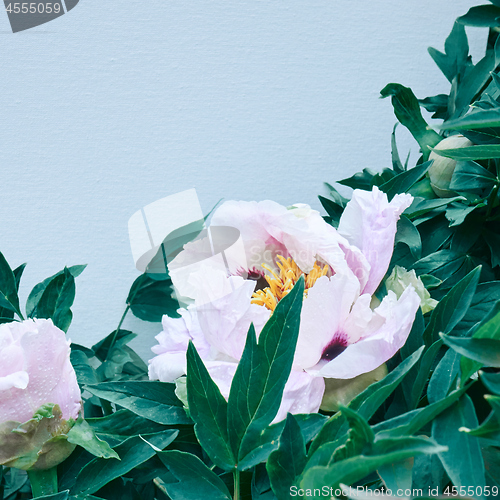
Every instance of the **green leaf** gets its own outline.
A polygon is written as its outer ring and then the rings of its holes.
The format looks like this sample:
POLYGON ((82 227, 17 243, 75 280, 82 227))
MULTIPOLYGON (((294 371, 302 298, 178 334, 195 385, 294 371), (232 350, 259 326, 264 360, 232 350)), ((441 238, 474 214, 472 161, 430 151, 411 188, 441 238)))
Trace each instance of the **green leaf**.
POLYGON ((432 149, 433 152, 440 156, 457 160, 463 161, 486 160, 484 159, 500 158, 500 145, 495 144, 493 145, 477 145, 460 148, 440 149, 432 149))
POLYGON ((116 478, 122 476, 154 456, 156 452, 153 446, 159 449, 163 449, 171 443, 178 434, 178 430, 167 430, 157 434, 131 437, 114 448, 121 460, 109 460, 102 458, 95 458, 84 467, 77 476, 76 482, 71 489, 71 494, 90 494, 94 493, 116 478))
POLYGON ((387 488, 395 492, 399 490, 403 491, 407 490, 411 491, 414 460, 413 457, 402 461, 398 461, 381 467, 377 471, 387 488))
MULTIPOLYGON (((412 267, 416 272, 417 275, 424 274, 431 274, 440 279, 445 280, 457 271, 461 267, 464 262, 465 258, 464 256, 451 251, 447 249, 443 249, 427 255, 415 263, 412 267)), ((425 238, 423 241, 423 252, 425 255, 425 238)))
POLYGON ((292 415, 288 414, 283 432, 281 435, 278 449, 270 454, 266 466, 269 476, 272 488, 278 499, 288 499, 290 494, 290 488, 294 483, 296 479, 302 472, 306 463, 306 449, 304 440, 299 425, 292 415))
POLYGON ((100 439, 96 436, 93 430, 87 422, 81 418, 80 418, 67 434, 69 442, 82 447, 95 456, 107 459, 111 458, 120 459, 116 451, 111 449, 107 442, 100 439))
POLYGON ((456 201, 464 201, 467 199, 462 196, 456 196, 458 197, 447 198, 433 199, 429 200, 421 198, 415 198, 411 206, 405 210, 404 215, 412 219, 418 218, 427 213, 433 210, 444 207, 456 201))
POLYGON ((412 409, 416 408, 420 401, 421 396, 428 379, 434 360, 442 345, 441 340, 438 340, 425 350, 421 359, 412 371, 411 384, 410 383, 410 377, 403 382, 409 386, 404 386, 409 408, 412 409))
POLYGON ((478 440, 458 430, 462 427, 472 428, 477 427, 477 419, 473 404, 468 396, 464 395, 458 402, 435 419, 432 428, 432 436, 439 444, 448 447, 448 451, 439 453, 439 457, 448 475, 455 486, 481 486, 485 486, 485 475, 484 464, 478 440))
POLYGON ((422 244, 421 238, 420 234, 418 230, 410 220, 403 214, 397 222, 397 232, 395 238, 395 245, 399 242, 405 243, 409 247, 410 251, 413 256, 417 260, 421 258, 422 244))
POLYGON ((67 490, 62 492, 50 495, 43 496, 41 497, 37 497, 37 500, 68 500, 69 498, 69 490, 67 490))
POLYGON ((458 376, 460 368, 460 355, 450 348, 439 362, 430 379, 427 394, 428 399, 430 403, 434 403, 445 398, 453 384, 456 380, 458 376))
POLYGON ((473 130, 500 127, 500 108, 493 108, 491 109, 477 109, 459 118, 446 121, 438 127, 442 130, 473 130))
POLYGON ((174 482, 163 483, 171 500, 198 500, 201 498, 208 500, 231 500, 232 498, 227 488, 221 479, 211 470, 197 457, 191 454, 179 451, 173 450, 172 451, 158 452, 158 456, 170 473, 178 481, 174 482))
POLYGON ((438 339, 439 332, 450 333, 464 316, 474 296, 480 275, 481 268, 477 267, 454 286, 438 304, 433 311, 428 325, 424 333, 424 338, 426 345, 430 345, 438 339))
POLYGON ((500 26, 500 8, 493 5, 482 5, 480 6, 472 7, 466 14, 458 18, 457 22, 461 23, 468 26, 483 27, 496 27, 500 26))
POLYGON ((402 124, 408 129, 419 144, 425 161, 430 153, 430 148, 435 146, 442 140, 441 136, 429 128, 427 122, 423 119, 418 101, 410 88, 408 88, 396 83, 390 83, 380 92, 383 98, 391 96, 391 99, 397 119, 402 124))
POLYGON ((239 467, 246 456, 261 444, 260 439, 261 430, 271 422, 277 413, 281 402, 283 390, 291 370, 299 329, 300 315, 303 301, 304 281, 302 277, 287 295, 281 300, 260 334, 258 345, 255 336, 255 332, 252 327, 248 334, 245 348, 232 382, 228 403, 228 425, 230 442, 239 467))
MULTIPOLYGON (((422 437, 405 437, 392 439, 383 439, 374 443, 373 454, 368 456, 360 455, 331 464, 330 462, 331 456, 326 453, 323 462, 327 465, 316 465, 305 470, 299 481, 300 488, 312 491, 320 485, 326 485, 337 488, 342 484, 350 485, 362 479, 371 473, 384 466, 421 454, 429 454, 442 452, 445 448, 439 446, 430 439, 422 437)), ((303 498, 315 498, 310 495, 303 498)))
POLYGON ((457 75, 463 73, 469 61, 469 47, 466 33, 462 24, 455 22, 452 30, 445 43, 445 54, 442 53, 432 48, 427 49, 429 53, 445 76, 451 83, 457 75))
POLYGON ((19 301, 15 276, 13 272, 2 253, 0 251, 0 306, 16 313, 21 319, 23 317, 19 307, 19 301))
POLYGON ((187 416, 182 404, 175 395, 175 384, 164 383, 155 381, 129 381, 127 382, 107 382, 95 385, 86 386, 85 389, 98 397, 119 405, 145 418, 164 425, 186 424, 192 422, 187 416))
POLYGON ((432 162, 426 162, 411 169, 397 175, 380 186, 380 189, 385 192, 390 200, 397 194, 406 192, 418 181, 424 176, 432 164, 432 162))
POLYGON ((377 439, 384 438, 406 436, 415 434, 453 404, 469 389, 470 385, 454 391, 444 398, 429 405, 422 408, 419 408, 380 423, 373 427, 373 431, 376 432, 377 439))
POLYGON ((36 308, 36 318, 51 318, 56 326, 66 332, 70 325, 72 318, 72 314, 70 309, 74 301, 76 291, 74 277, 66 267, 63 273, 58 275, 49 282, 42 294, 36 308))
POLYGON ((500 395, 500 373, 487 373, 481 371, 480 374, 481 380, 487 389, 496 395, 500 395))
POLYGON ((463 318, 453 330, 454 335, 458 336, 462 336, 466 335, 471 336, 468 332, 477 327, 489 314, 495 305, 500 299, 500 281, 495 281, 493 282, 479 283, 476 288, 476 292, 473 298, 470 306, 463 318))
POLYGON ((374 184, 373 180, 377 173, 376 171, 366 168, 362 172, 358 172, 349 178, 338 181, 339 184, 343 185, 356 189, 371 190, 374 184))
MULTIPOLYGON (((380 381, 371 385, 356 397, 349 405, 349 409, 354 411, 367 420, 369 420, 386 399, 391 395, 411 369, 418 361, 424 349, 423 345, 422 347, 402 361, 396 368, 380 381)), ((321 430, 312 443, 309 450, 309 457, 321 446, 329 442, 333 442, 347 431, 344 417, 342 413, 337 413, 326 422, 321 430)))
MULTIPOLYGON (((28 297, 26 305, 26 312, 27 316, 32 318, 37 317, 36 310, 38 303, 44 292, 48 284, 56 277, 64 274, 65 270, 64 269, 52 276, 47 278, 33 288, 28 297)), ((86 265, 75 265, 67 268, 73 277, 74 278, 78 277, 84 270, 86 267, 86 265)))
POLYGON ((401 162, 396 142, 396 129, 398 125, 397 123, 393 126, 393 131, 391 135, 391 154, 393 169, 397 174, 405 171, 406 170, 405 166, 401 162))
POLYGON ((162 280, 156 280, 152 278, 147 274, 141 274, 134 282, 130 290, 127 300, 127 304, 134 315, 140 319, 151 322, 161 322, 163 315, 167 315, 171 317, 179 317, 177 310, 179 306, 177 299, 173 296, 174 292, 172 282, 169 278, 162 280))
POLYGON ((366 420, 362 416, 348 408, 340 408, 349 425, 347 441, 336 449, 333 456, 333 461, 340 461, 361 454, 365 451, 370 451, 375 438, 374 433, 366 420))
POLYGON ((465 112, 469 104, 475 101, 478 95, 491 79, 491 73, 495 70, 499 63, 500 44, 496 40, 494 50, 487 50, 486 54, 475 66, 471 66, 462 80, 459 82, 455 100, 455 111, 451 118, 455 118, 465 112))
POLYGON ((484 230, 482 234, 490 250, 491 254, 491 264, 493 268, 500 265, 500 235, 488 230, 484 230))
POLYGON ((107 416, 98 418, 87 418, 86 421, 90 426, 95 434, 100 438, 104 440, 113 446, 119 444, 132 436, 158 433, 166 429, 165 426, 139 416, 128 410, 123 409, 115 412, 107 416))
POLYGON ((440 336, 447 345, 460 354, 468 358, 478 362, 484 366, 500 368, 500 338, 499 340, 487 338, 468 338, 447 336, 441 333, 440 336))
POLYGON ((318 196, 319 200, 326 211, 328 215, 331 219, 331 222, 334 227, 337 227, 344 209, 344 208, 333 201, 322 196, 318 196))
POLYGON ((236 463, 233 453, 229 445, 229 441, 227 425, 227 403, 216 384, 211 378, 206 368, 192 343, 190 341, 187 353, 187 392, 190 415, 195 423, 195 432, 200 444, 215 464, 225 470, 233 470, 236 463))
POLYGON ((480 165, 474 162, 459 162, 455 168, 450 185, 450 189, 468 192, 490 188, 498 181, 493 174, 480 165))

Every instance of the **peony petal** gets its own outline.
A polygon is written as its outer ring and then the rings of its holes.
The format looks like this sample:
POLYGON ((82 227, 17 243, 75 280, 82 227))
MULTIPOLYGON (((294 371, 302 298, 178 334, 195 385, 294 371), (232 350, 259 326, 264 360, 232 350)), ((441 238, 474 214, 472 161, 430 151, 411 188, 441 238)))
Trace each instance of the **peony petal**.
POLYGON ((398 219, 403 211, 410 205, 413 199, 410 194, 397 194, 389 204, 387 195, 374 186, 372 191, 354 190, 352 199, 348 203, 341 217, 338 230, 340 234, 346 238, 350 244, 359 248, 365 256, 370 266, 370 272, 368 280, 362 291, 366 293, 373 294, 387 271, 393 251, 398 219))
POLYGON ((69 359, 70 353, 69 344, 66 340, 64 332, 54 326, 51 320, 27 320, 21 323, 12 323, 7 325, 12 334, 12 338, 16 339, 22 349, 24 360, 24 372, 29 376, 28 384, 24 387, 27 375, 21 374, 16 375, 15 384, 9 389, 2 392, 2 405, 0 405, 0 421, 14 420, 20 422, 24 422, 31 419, 36 410, 44 404, 51 403, 60 405, 64 419, 77 418, 81 408, 81 395, 74 370, 69 359))
POLYGON ((229 394, 232 381, 238 365, 236 362, 216 361, 204 361, 206 367, 211 377, 217 385, 222 395, 226 400, 229 398, 229 394))
POLYGON ((150 380, 159 380, 163 382, 172 382, 181 376, 186 374, 186 351, 176 351, 172 352, 166 352, 157 356, 149 361, 148 374, 150 380))
POLYGON ((297 414, 308 413, 314 413, 319 410, 325 389, 325 383, 322 377, 313 376, 305 372, 292 370, 284 389, 283 398, 278 412, 272 423, 275 423, 286 418, 287 413, 297 414))
MULTIPOLYGON (((218 351, 234 359, 239 359, 243 351, 250 324, 253 323, 258 335, 270 315, 270 311, 263 307, 250 303, 256 282, 236 277, 227 278, 223 277, 225 284, 220 284, 221 289, 227 285, 224 294, 220 293, 218 298, 212 301, 202 300, 200 306, 197 299, 196 305, 197 315, 201 330, 207 342, 218 351), (235 283, 237 287, 231 290, 227 283, 235 283)), ((219 282, 215 280, 200 280, 200 289, 207 288, 219 282)), ((200 296, 205 292, 201 291, 200 296)))
POLYGON ((391 358, 405 343, 411 329, 416 312, 420 305, 420 299, 411 285, 397 301, 395 294, 391 292, 386 296, 379 307, 374 311, 374 315, 385 319, 382 325, 370 335, 349 346, 333 360, 327 363, 320 363, 313 369, 308 371, 330 378, 348 379, 373 370, 391 358))
POLYGON ((29 380, 29 374, 25 371, 18 371, 5 376, 0 378, 0 391, 5 391, 13 388, 24 389, 28 386, 29 380))
POLYGON ((359 282, 351 272, 346 274, 337 274, 330 278, 324 277, 319 278, 312 288, 308 290, 308 295, 303 304, 300 328, 294 362, 295 367, 305 369, 315 366, 320 360, 325 348, 338 336, 343 337, 339 340, 347 341, 341 328, 349 314, 351 308, 359 293, 359 282))

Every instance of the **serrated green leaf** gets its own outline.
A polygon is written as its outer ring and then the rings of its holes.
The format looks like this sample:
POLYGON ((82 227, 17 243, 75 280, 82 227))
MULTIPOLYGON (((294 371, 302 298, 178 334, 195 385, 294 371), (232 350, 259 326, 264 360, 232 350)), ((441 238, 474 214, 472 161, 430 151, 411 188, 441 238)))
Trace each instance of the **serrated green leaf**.
POLYGON ((184 452, 173 450, 172 451, 158 452, 158 456, 168 470, 177 481, 175 482, 164 482, 164 486, 169 496, 173 500, 199 500, 201 497, 207 500, 231 500, 232 498, 227 488, 221 479, 211 470, 197 457, 191 454, 184 452))
POLYGON ((119 405, 137 414, 154 422, 165 425, 186 424, 191 422, 186 414, 181 401, 175 395, 175 384, 166 383, 154 381, 128 381, 124 382, 107 382, 95 385, 85 386, 87 390, 98 397, 119 405))
POLYGON ((228 403, 228 425, 230 442, 238 464, 255 448, 261 445, 260 436, 262 429, 269 425, 277 413, 281 402, 283 390, 291 369, 299 330, 300 316, 303 298, 304 282, 302 277, 292 289, 279 303, 260 334, 258 345, 255 336, 255 331, 251 328, 248 334, 245 348, 232 382, 228 403))
POLYGON ((227 403, 216 384, 211 378, 206 368, 192 343, 190 341, 187 353, 187 394, 191 417, 195 423, 195 432, 200 443, 203 448, 215 464, 225 470, 231 470, 235 469, 236 461, 230 446, 227 425, 227 403))

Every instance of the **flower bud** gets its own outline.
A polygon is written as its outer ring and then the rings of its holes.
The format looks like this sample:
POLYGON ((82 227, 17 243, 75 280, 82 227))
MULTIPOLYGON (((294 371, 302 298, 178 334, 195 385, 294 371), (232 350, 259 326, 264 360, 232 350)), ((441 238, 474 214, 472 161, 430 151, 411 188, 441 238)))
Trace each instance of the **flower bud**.
POLYGON ((435 308, 438 302, 431 298, 430 294, 419 277, 417 277, 414 270, 409 271, 397 265, 393 269, 391 274, 387 279, 385 283, 387 291, 392 290, 398 298, 402 295, 405 289, 411 284, 420 298, 421 302, 420 306, 422 310, 423 314, 429 312, 435 308))
POLYGON ((82 408, 80 391, 74 370, 70 362, 70 347, 64 333, 49 320, 36 319, 0 325, 0 464, 27 470, 36 469, 49 469, 66 459, 75 447, 66 441, 66 435, 76 420, 82 408))
MULTIPOLYGON (((451 197, 456 194, 449 189, 453 173, 457 164, 456 160, 440 156, 436 152, 432 151, 429 156, 429 160, 433 160, 433 163, 429 169, 428 173, 430 180, 431 186, 436 195, 440 197, 451 197)), ((469 147, 473 145, 471 141, 462 135, 455 135, 446 138, 439 142, 434 149, 442 150, 469 147)))

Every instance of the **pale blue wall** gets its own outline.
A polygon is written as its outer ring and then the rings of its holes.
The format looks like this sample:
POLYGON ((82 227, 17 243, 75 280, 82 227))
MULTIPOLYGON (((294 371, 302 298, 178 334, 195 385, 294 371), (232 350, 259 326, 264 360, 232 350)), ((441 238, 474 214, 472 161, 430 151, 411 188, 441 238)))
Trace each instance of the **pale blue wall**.
MULTIPOLYGON (((334 181, 366 166, 380 169, 389 164, 390 133, 395 120, 389 102, 378 100, 379 90, 391 80, 412 86, 419 98, 449 89, 426 51, 429 44, 441 49, 455 18, 475 3, 471 0, 375 0, 248 0, 230 1, 128 0, 120 1, 82 0, 72 12, 44 26, 17 35, 10 34, 6 13, 0 11, 0 103, 2 130, 0 137, 1 249, 13 266, 28 261, 21 293, 24 298, 35 283, 66 265, 88 263, 89 267, 78 280, 75 320, 69 334, 73 340, 91 345, 115 327, 135 271, 128 242, 127 221, 134 211, 157 199, 194 186, 206 211, 221 197, 228 199, 274 199, 283 203, 306 202, 318 207, 316 199, 324 181, 334 181)), ((145 334, 138 348, 147 357, 154 329, 133 319, 124 325, 145 334)), ((473 31, 473 49, 479 54, 484 42, 484 31, 473 31)))

